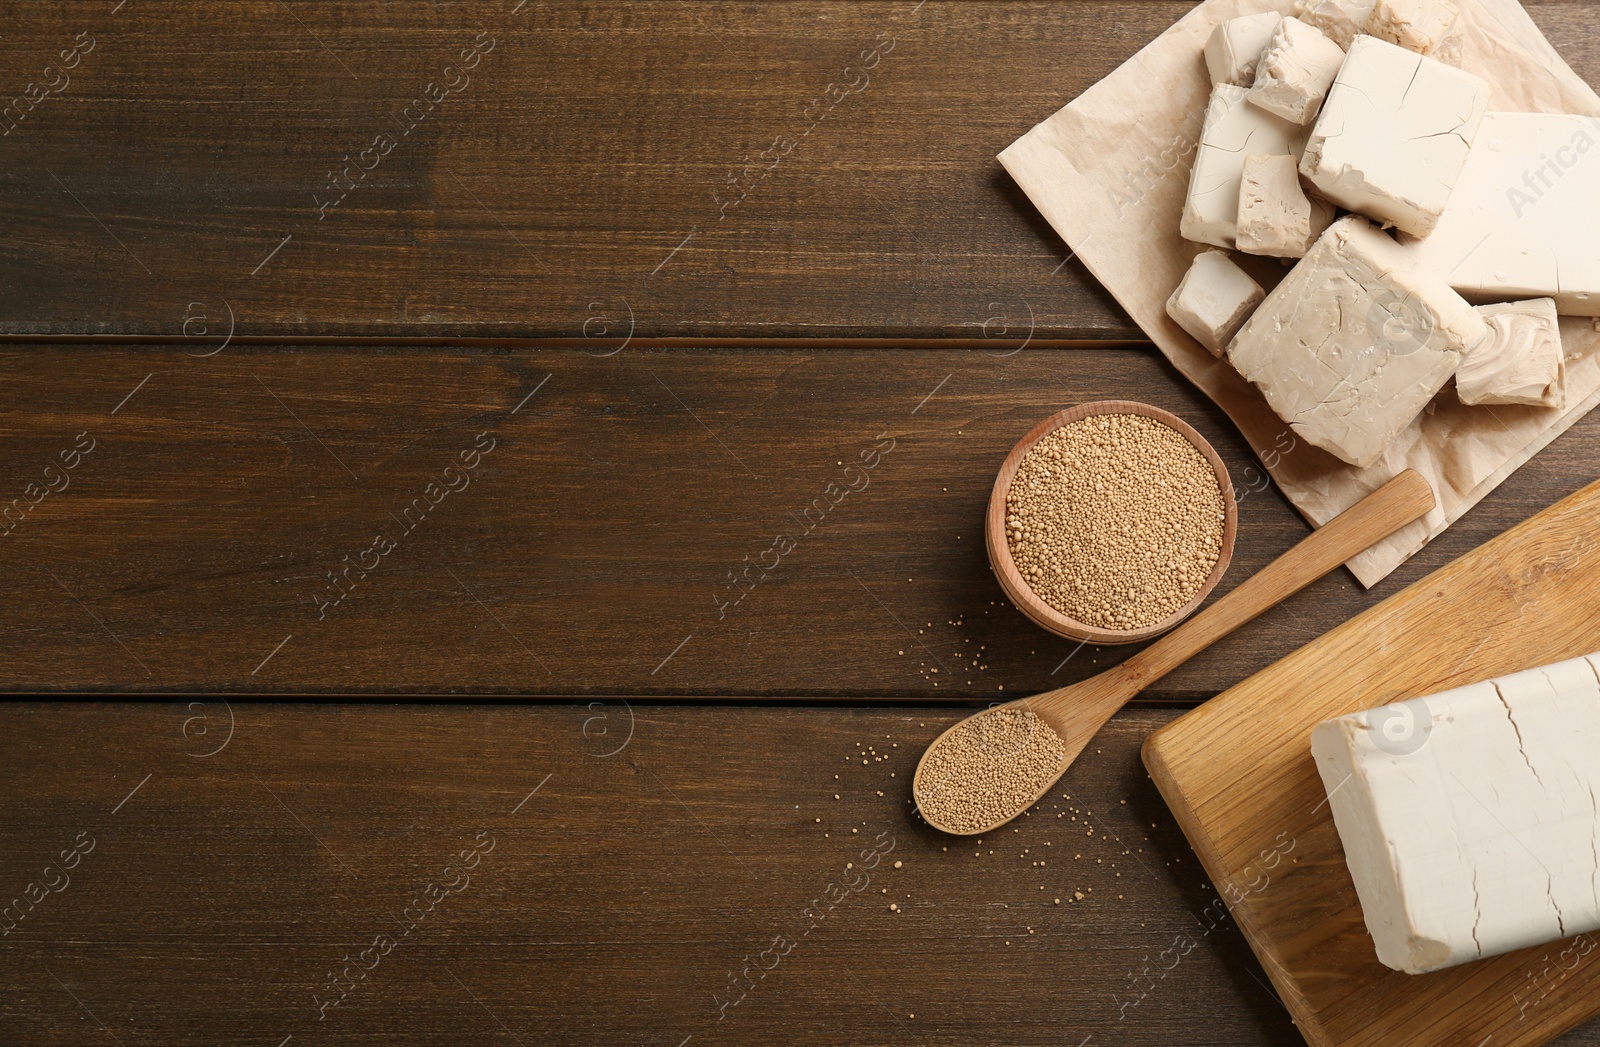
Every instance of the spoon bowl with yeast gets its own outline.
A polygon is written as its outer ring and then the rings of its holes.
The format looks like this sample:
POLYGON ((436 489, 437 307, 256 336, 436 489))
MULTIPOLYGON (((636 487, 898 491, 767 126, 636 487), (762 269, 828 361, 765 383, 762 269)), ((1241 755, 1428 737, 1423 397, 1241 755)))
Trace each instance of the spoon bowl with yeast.
POLYGON ((913 794, 922 817, 935 828, 957 835, 977 835, 1006 824, 1037 802, 1056 782, 1109 718, 1133 697, 1207 647, 1320 578, 1365 549, 1434 509, 1436 498, 1427 480, 1409 468, 1380 487, 1179 627, 1124 662, 1088 680, 985 710, 961 721, 936 738, 920 760, 913 781, 913 794))

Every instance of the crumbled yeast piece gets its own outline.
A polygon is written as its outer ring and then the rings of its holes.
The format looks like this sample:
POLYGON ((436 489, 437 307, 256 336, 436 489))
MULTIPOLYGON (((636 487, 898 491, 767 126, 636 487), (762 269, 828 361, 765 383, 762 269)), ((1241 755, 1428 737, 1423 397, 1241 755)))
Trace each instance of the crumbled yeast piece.
POLYGON ((1204 57, 1213 85, 1226 84, 1249 87, 1255 75, 1257 65, 1282 17, 1277 11, 1237 17, 1221 23, 1214 29, 1204 48, 1204 57))
POLYGON ((1220 357, 1229 341, 1265 296, 1262 287, 1222 251, 1212 250, 1199 254, 1166 304, 1168 315, 1214 355, 1220 357))
POLYGON ((1315 119, 1345 60, 1345 51, 1312 25, 1290 16, 1281 21, 1257 67, 1256 76, 1246 100, 1253 104, 1297 124, 1305 125, 1315 119))
POLYGON ((1326 721, 1311 731, 1311 747, 1377 958, 1390 968, 1416 974, 1600 929, 1600 866, 1595 849, 1600 770, 1592 742, 1600 733, 1600 660, 1592 655, 1326 721))
POLYGON ((1486 114, 1450 200, 1432 233, 1405 246, 1419 261, 1445 274, 1454 288, 1473 300, 1492 302, 1551 296, 1562 315, 1600 316, 1600 252, 1594 248, 1600 222, 1600 122, 1589 116, 1497 112, 1486 114))
POLYGON ((1374 5, 1374 0, 1297 0, 1291 12, 1297 18, 1317 28, 1342 49, 1348 49, 1355 37, 1365 32, 1365 25, 1374 5))
POLYGON ((1304 439, 1352 465, 1364 467, 1375 463, 1456 371, 1462 352, 1485 335, 1485 321, 1436 274, 1410 259, 1392 238, 1357 215, 1335 222, 1255 312, 1228 347, 1228 358, 1243 376, 1255 384, 1274 411, 1304 439))
POLYGON ((1295 159, 1286 155, 1250 155, 1245 160, 1241 186, 1236 240, 1238 249, 1251 254, 1291 258, 1303 257, 1334 219, 1335 208, 1323 201, 1310 198, 1302 188, 1295 159))
POLYGON ((1221 83, 1213 89, 1204 120, 1200 143, 1196 152, 1180 227, 1181 235, 1190 240, 1225 248, 1234 248, 1239 207, 1239 194, 1245 158, 1249 155, 1281 153, 1299 158, 1306 129, 1246 103, 1246 88, 1221 83))
POLYGON ((1495 304, 1476 307, 1488 327, 1485 338, 1465 353, 1455 378, 1458 397, 1463 404, 1513 404, 1565 408, 1564 355, 1555 302, 1547 297, 1527 301, 1495 304))
POLYGON ((1483 79, 1370 36, 1356 38, 1325 102, 1302 156, 1300 172, 1330 201, 1419 237, 1430 234, 1447 204, 1484 115, 1489 89, 1483 79))
POLYGON ((1364 33, 1417 53, 1438 57, 1459 21, 1459 10, 1450 0, 1376 0, 1364 27, 1364 33))

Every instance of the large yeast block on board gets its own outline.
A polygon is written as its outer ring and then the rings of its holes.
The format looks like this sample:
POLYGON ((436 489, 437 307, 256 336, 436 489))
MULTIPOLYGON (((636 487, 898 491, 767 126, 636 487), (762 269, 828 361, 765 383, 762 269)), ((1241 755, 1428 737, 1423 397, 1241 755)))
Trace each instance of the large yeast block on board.
POLYGON ((1312 748, 1378 958, 1390 967, 1415 975, 1600 928, 1600 748, 1600 666, 1589 656, 1327 721, 1312 729, 1312 748))

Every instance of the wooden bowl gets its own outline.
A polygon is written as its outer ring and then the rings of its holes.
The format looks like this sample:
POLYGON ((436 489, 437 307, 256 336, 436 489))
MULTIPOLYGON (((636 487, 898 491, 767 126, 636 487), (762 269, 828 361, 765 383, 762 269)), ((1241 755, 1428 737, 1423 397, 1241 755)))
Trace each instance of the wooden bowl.
POLYGON ((1167 411, 1139 402, 1114 400, 1085 403, 1062 411, 1041 422, 1014 447, 1001 466, 990 499, 986 517, 986 544, 992 569, 1009 599, 1032 621, 1060 637, 1101 645, 1132 644, 1166 633, 1194 612, 1219 582, 1230 564, 1237 527, 1237 504, 1227 469, 1213 447, 1188 424, 1167 411), (1005 526, 1008 490, 1024 456, 1040 439, 1060 426, 1092 416, 1108 414, 1138 415, 1159 421, 1180 434, 1204 456, 1214 471, 1223 498, 1225 515, 1220 554, 1208 578, 1190 601, 1167 618, 1148 626, 1127 630, 1106 629, 1075 620, 1055 609, 1034 593, 1019 572, 1011 556, 1005 526))

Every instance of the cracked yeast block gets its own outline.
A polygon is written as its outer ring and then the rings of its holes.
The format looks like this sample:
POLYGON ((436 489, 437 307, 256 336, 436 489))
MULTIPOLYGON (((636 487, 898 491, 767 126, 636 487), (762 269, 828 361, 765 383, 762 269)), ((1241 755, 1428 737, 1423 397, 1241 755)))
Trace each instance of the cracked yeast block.
POLYGON ((1229 346, 1228 358, 1238 371, 1257 386, 1273 410, 1307 441, 1360 468, 1376 461, 1455 372, 1465 349, 1475 344, 1487 331, 1482 317, 1437 274, 1416 262, 1392 238, 1360 217, 1350 216, 1333 224, 1257 310, 1229 346))
POLYGON ((1306 129, 1246 102, 1247 88, 1221 83, 1213 88, 1205 115, 1200 142, 1194 160, 1184 208, 1180 220, 1180 234, 1186 239, 1227 249, 1235 247, 1241 188, 1246 159, 1252 155, 1287 155, 1299 159, 1305 138, 1306 129))
POLYGON ((1595 248, 1600 224, 1600 119, 1592 116, 1500 112, 1486 114, 1450 201, 1430 236, 1406 243, 1406 250, 1423 263, 1445 274, 1454 288, 1476 301, 1489 302, 1549 296, 1563 315, 1600 316, 1600 251, 1595 248))
POLYGON ((1489 85, 1472 74, 1372 37, 1356 37, 1320 112, 1301 159, 1300 171, 1328 200, 1421 238, 1433 230, 1449 199, 1484 115, 1489 85))
POLYGON ((1310 742, 1379 961, 1414 975, 1600 929, 1600 748, 1600 668, 1593 655, 1338 718, 1314 727, 1310 742))

